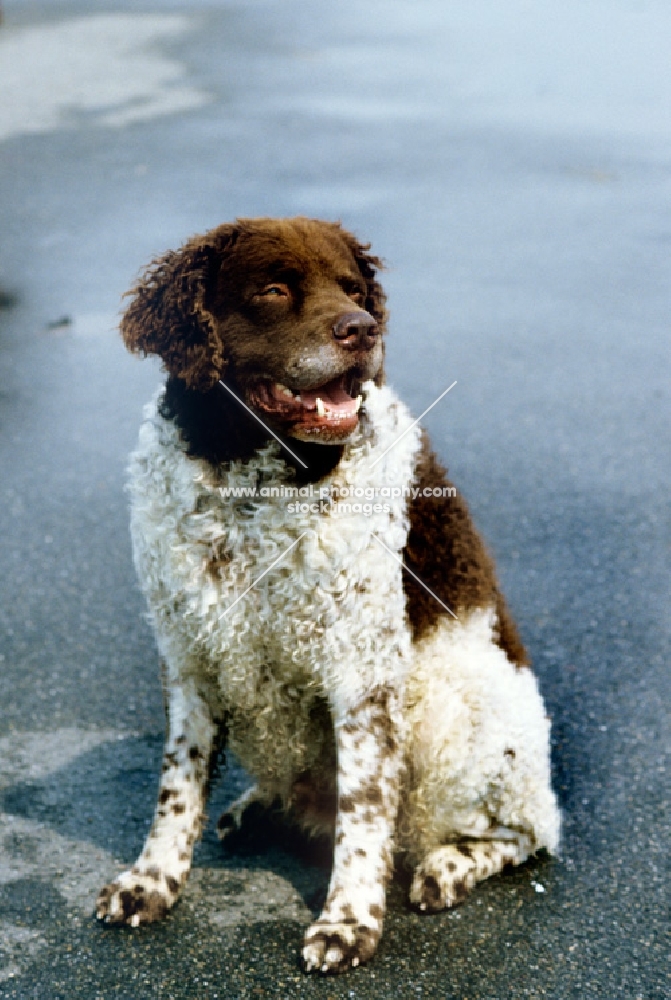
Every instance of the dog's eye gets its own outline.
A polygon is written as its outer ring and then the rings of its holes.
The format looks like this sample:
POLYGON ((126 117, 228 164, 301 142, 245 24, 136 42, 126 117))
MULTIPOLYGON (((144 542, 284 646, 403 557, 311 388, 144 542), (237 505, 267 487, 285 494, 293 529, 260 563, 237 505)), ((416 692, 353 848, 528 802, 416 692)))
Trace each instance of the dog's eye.
POLYGON ((289 287, 283 283, 271 283, 263 288, 259 294, 263 297, 277 297, 288 298, 290 294, 289 287))

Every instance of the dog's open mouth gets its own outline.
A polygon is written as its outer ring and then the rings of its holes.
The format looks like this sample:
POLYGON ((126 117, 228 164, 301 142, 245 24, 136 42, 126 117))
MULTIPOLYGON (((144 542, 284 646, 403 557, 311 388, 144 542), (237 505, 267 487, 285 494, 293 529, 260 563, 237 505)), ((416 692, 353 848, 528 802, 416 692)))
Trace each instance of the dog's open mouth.
POLYGON ((355 430, 358 424, 362 396, 358 392, 359 384, 349 372, 312 389, 293 390, 281 383, 264 380, 257 383, 249 393, 249 402, 260 414, 264 414, 276 422, 282 423, 292 435, 312 439, 337 440, 345 438, 355 430))

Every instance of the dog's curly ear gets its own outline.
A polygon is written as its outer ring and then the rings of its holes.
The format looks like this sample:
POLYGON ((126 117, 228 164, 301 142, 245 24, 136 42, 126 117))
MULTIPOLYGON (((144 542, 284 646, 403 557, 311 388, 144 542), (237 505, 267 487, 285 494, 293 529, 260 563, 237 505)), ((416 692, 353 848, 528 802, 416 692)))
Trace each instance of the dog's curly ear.
POLYGON ((340 226, 340 232, 353 255, 361 273, 366 280, 367 290, 366 301, 364 307, 376 320, 381 333, 385 333, 388 314, 386 307, 386 296, 382 287, 376 278, 376 273, 384 267, 382 260, 378 257, 370 253, 370 243, 362 243, 353 235, 340 226))
POLYGON ((225 349, 218 332, 215 318, 209 307, 223 257, 232 248, 237 236, 237 226, 227 224, 200 236, 192 238, 178 251, 171 251, 154 261, 146 268, 137 284, 127 294, 133 298, 121 321, 120 328, 125 345, 131 352, 160 355, 169 373, 182 379, 189 388, 204 390, 212 388, 223 375, 226 366, 225 349))

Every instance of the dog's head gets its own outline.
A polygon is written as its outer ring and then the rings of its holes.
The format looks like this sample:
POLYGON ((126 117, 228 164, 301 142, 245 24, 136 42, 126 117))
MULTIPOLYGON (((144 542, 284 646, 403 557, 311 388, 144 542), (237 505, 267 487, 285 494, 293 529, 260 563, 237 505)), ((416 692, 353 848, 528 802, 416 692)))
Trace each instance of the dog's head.
POLYGON ((381 262, 339 224, 300 218, 288 219, 242 219, 192 239, 179 251, 169 253, 151 264, 130 294, 134 297, 120 324, 125 344, 131 351, 160 355, 169 373, 191 390, 208 393, 222 379, 263 419, 280 432, 302 440, 326 443, 344 442, 358 425, 359 387, 366 380, 382 381, 384 332, 386 317, 384 293, 375 276, 381 262))

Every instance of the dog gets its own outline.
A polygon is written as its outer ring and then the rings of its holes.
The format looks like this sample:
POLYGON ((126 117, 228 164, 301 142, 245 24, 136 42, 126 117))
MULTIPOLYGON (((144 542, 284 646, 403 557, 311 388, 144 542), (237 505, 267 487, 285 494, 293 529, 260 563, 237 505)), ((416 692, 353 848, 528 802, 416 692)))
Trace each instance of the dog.
POLYGON ((203 819, 211 765, 225 743, 256 782, 218 822, 221 838, 238 828, 248 806, 280 801, 288 818, 310 834, 328 832, 333 838, 333 868, 323 911, 305 934, 301 961, 306 972, 338 973, 372 958, 382 932, 386 889, 396 851, 412 868, 410 902, 425 913, 461 903, 473 884, 542 850, 557 851, 561 820, 550 779, 549 724, 534 674, 497 582, 491 558, 426 437, 384 377, 385 297, 377 276, 382 262, 340 224, 301 218, 243 219, 217 227, 153 262, 135 286, 120 328, 130 351, 161 356, 167 373, 166 385, 148 407, 130 467, 131 529, 136 570, 147 601, 160 656, 169 725, 154 823, 136 864, 98 894, 97 917, 107 922, 134 926, 160 918, 173 906, 186 880, 203 819))

